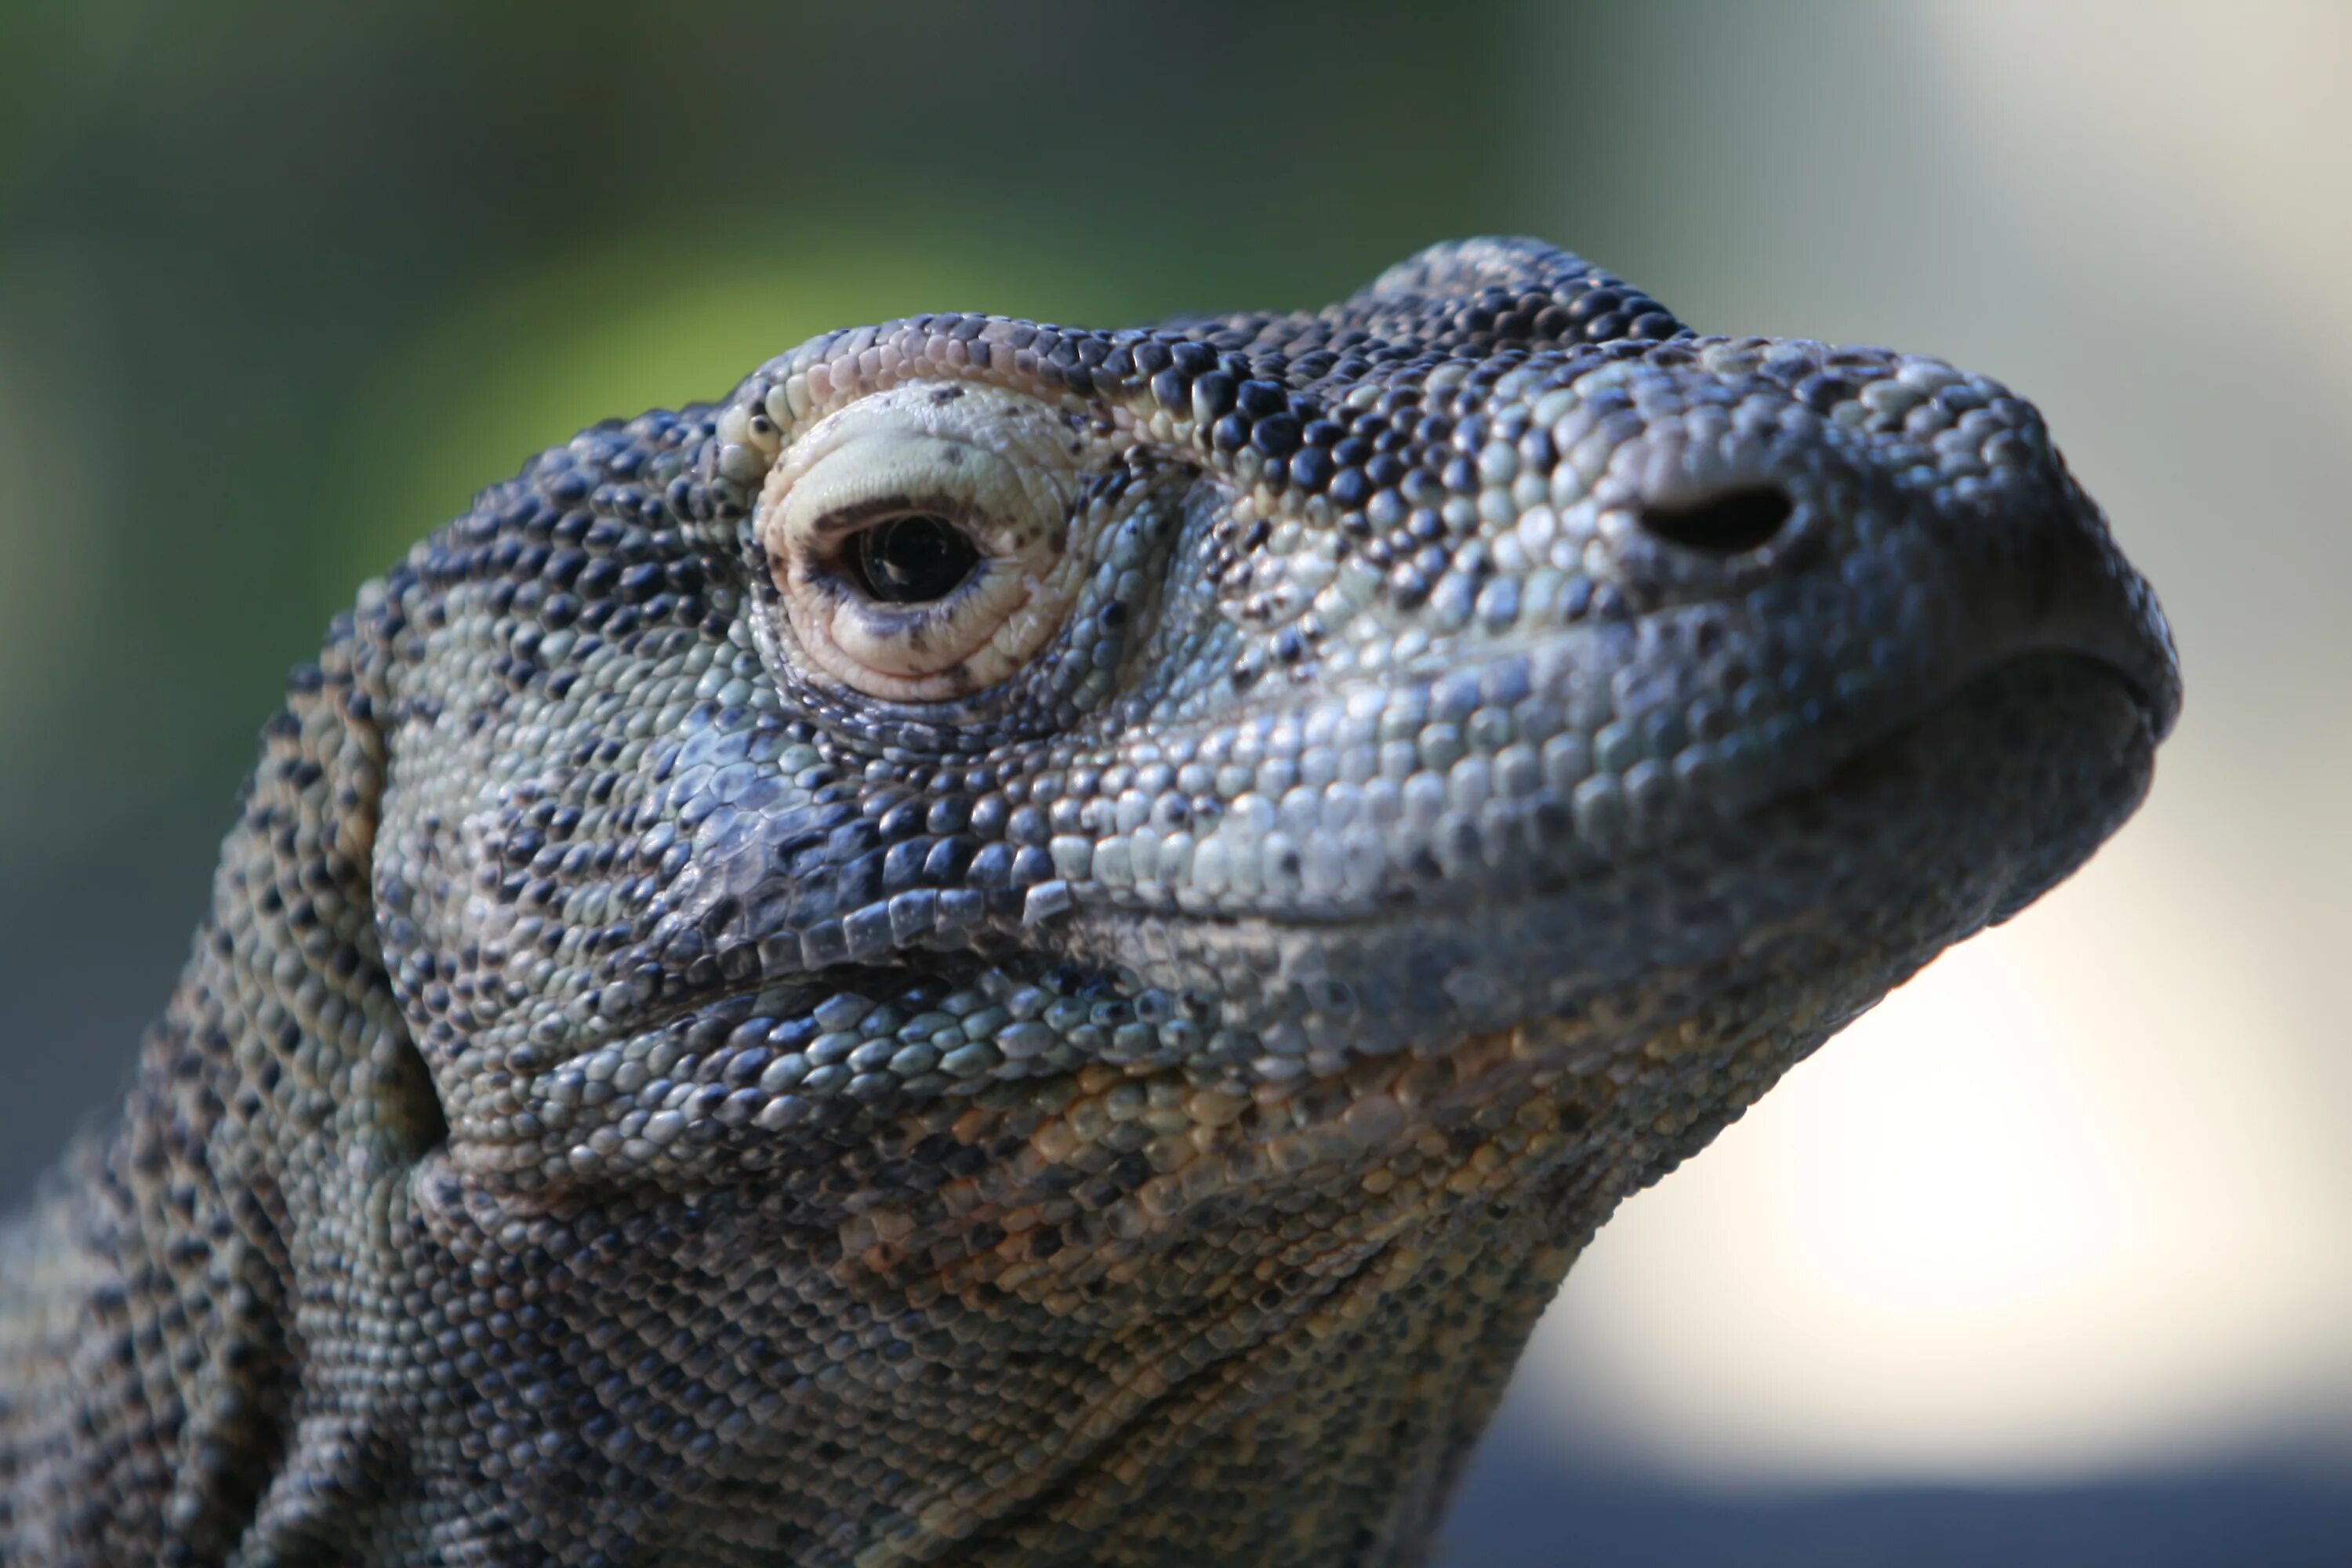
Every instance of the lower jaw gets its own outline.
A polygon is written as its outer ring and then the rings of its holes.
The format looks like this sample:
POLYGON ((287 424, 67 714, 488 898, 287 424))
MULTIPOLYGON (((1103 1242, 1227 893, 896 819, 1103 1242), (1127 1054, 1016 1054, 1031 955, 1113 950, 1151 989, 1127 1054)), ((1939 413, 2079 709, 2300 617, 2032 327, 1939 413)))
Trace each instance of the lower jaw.
POLYGON ((1081 913, 1070 927, 1076 955, 1128 964, 1152 984, 1221 997, 1225 1027, 1262 1034, 1286 1026, 1291 1048, 1253 1064, 1267 1077, 1318 1077, 1367 1056, 1442 1054, 1467 1036, 1544 1018, 1580 1018, 1613 994, 1673 987, 1688 1012, 1755 983, 1759 966, 1801 966, 1823 980, 1857 969, 1885 970, 1898 979, 1951 942, 2023 907, 2081 864, 2137 805, 2148 783, 2155 739, 2144 707, 2124 677, 2083 656, 2041 652, 2007 660, 1805 788, 1782 795, 1731 820, 1559 885, 1509 889, 1337 922, 1203 919, 1109 911, 1081 913))

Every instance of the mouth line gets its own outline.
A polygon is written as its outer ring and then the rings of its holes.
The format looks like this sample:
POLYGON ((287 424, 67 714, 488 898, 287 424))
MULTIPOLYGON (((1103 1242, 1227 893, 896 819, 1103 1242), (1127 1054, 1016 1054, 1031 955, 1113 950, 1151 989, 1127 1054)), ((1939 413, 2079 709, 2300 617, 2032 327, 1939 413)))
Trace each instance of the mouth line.
POLYGON ((2152 747, 2167 739, 2177 721, 2180 705, 2180 686, 2177 663, 2167 647, 2138 642, 2120 650, 2112 640, 2094 636, 2072 639, 2058 635, 2022 640, 2004 649, 2000 656, 1972 670, 1938 697, 1937 705, 1965 689, 1969 684, 2019 660, 2039 657, 2069 656, 2095 665, 2124 687, 2135 702, 2152 747))
MULTIPOLYGON (((1712 863, 1716 846, 1730 859, 1771 838, 1758 827, 1769 818, 1851 812, 1851 833, 1857 843, 1874 837, 1886 817, 1919 808, 1916 797, 1894 803, 1870 797, 1912 763, 1905 755, 1923 736, 1966 708, 1976 693, 2022 664, 2058 658, 2096 670, 2134 707, 2138 752, 2150 755, 2167 721, 2140 678, 2105 656, 2074 647, 2018 647, 1968 672, 1845 752, 1712 819, 1634 847, 1623 856, 1549 868, 1517 886, 1498 886, 1471 878, 1401 889, 1403 896, 1325 910, 1183 910, 1083 901, 1073 914, 1073 930, 1106 934, 1135 922, 1152 921, 1236 935, 1253 931, 1298 941, 1332 931, 1393 932, 1412 922, 1475 921, 1483 910, 1519 917, 1555 904, 1606 900, 1612 890, 1671 880, 1678 868, 1712 863)), ((625 1032, 642 1034, 778 987, 855 985, 857 971, 885 975, 901 969, 895 952, 877 963, 753 973, 629 1021, 625 1032)), ((983 964, 993 944, 981 936, 969 955, 983 964)), ((2039 885, 2024 899, 2001 899, 2004 910, 2039 895, 2039 885)))
POLYGON ((2144 749, 2151 752, 2169 726, 2168 710, 2147 689, 2144 678, 2101 653, 2062 644, 2014 647, 1939 687, 1928 700, 1876 730, 1835 761, 1828 762, 1705 823, 1635 847, 1626 855, 1546 869, 1517 887, 1500 887, 1472 878, 1399 889, 1401 897, 1328 910, 1160 911, 1113 908, 1094 912, 1111 919, 1150 916, 1223 928, 1260 927, 1302 932, 1342 927, 1360 928, 1420 918, 1459 916, 1496 902, 1517 910, 1591 892, 1609 883, 1639 878, 1646 868, 1684 858, 1693 847, 1739 837, 1769 816, 1830 808, 1868 794, 1927 731, 1964 706, 1979 689, 2019 666, 2056 658, 2095 668, 2128 696, 2138 716, 2144 749))

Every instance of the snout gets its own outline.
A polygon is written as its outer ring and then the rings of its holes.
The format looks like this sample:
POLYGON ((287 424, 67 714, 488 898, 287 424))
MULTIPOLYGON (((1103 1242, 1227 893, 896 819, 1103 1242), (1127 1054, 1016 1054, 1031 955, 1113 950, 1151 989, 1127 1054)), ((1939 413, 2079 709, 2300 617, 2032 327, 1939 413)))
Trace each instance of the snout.
POLYGON ((2170 731, 2181 689, 2171 634, 2151 589, 2119 552, 2101 510, 2073 478, 2034 408, 1997 383, 1928 358, 1803 342, 1700 340, 1661 346, 1637 363, 1608 367, 1570 425, 1564 477, 1581 482, 1591 539, 1579 561, 1611 576, 1635 612, 1695 616, 1749 657, 1710 672, 1719 689, 1750 684, 1760 655, 1789 687, 1824 667, 1842 691, 1809 695, 1805 723, 1832 730, 1881 728, 2008 658, 2045 652, 2076 653, 2113 669, 2138 696, 2156 740, 2170 731))

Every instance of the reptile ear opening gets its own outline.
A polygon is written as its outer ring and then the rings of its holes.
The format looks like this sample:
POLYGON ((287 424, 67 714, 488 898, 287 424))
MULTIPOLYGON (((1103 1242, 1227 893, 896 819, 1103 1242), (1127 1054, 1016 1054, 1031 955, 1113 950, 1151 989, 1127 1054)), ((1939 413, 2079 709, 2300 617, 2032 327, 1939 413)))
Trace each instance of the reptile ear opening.
POLYGON ((1785 489, 1775 484, 1758 484, 1720 490, 1689 500, 1653 500, 1642 506, 1637 516, 1643 529, 1671 543, 1713 554, 1735 554, 1757 549, 1776 537, 1793 511, 1793 502, 1785 489))
POLYGON ((449 1125, 427 1065, 416 1046, 404 1030, 379 1053, 373 1090, 381 1125, 388 1131, 407 1158, 417 1159, 447 1143, 449 1125))

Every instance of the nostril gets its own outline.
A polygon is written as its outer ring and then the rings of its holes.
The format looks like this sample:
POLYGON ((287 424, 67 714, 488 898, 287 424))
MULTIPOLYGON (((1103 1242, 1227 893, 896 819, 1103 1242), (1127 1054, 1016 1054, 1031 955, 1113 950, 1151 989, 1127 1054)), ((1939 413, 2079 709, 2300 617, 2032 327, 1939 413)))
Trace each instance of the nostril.
POLYGON ((1638 521, 1646 531, 1672 543, 1713 553, 1729 554, 1753 550, 1772 540, 1788 520, 1794 506, 1787 491, 1776 484, 1758 484, 1716 491, 1694 498, 1654 500, 1641 506, 1638 521))

